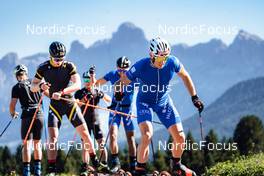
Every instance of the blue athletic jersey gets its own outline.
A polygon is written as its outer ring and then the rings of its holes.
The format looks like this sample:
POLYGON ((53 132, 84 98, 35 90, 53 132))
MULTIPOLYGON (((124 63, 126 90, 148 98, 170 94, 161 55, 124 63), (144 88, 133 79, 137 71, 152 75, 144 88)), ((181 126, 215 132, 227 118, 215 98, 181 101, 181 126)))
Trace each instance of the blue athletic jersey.
POLYGON ((148 103, 160 104, 165 103, 165 100, 169 97, 167 91, 171 89, 169 84, 175 73, 178 73, 182 67, 180 62, 177 57, 170 55, 167 61, 162 69, 160 69, 153 67, 151 63, 151 59, 149 57, 147 58, 142 59, 135 63, 126 74, 129 80, 134 81, 137 79, 140 82, 138 94, 137 101, 140 101, 148 103))
MULTIPOLYGON (((124 97, 120 104, 125 105, 130 105, 132 102, 133 97, 134 93, 134 83, 130 83, 125 89, 123 93, 124 93, 124 97)), ((116 71, 110 71, 110 72, 106 74, 103 78, 107 81, 110 81, 113 86, 117 80, 118 81, 120 78, 120 76, 118 72, 116 71)), ((115 99, 113 95, 112 101, 115 102, 117 101, 115 99)))

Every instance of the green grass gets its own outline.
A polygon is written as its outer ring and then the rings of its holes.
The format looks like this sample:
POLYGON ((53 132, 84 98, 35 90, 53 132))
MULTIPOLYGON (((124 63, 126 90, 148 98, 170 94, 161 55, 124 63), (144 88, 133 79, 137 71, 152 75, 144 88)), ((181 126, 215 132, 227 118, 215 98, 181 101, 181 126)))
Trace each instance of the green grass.
POLYGON ((264 153, 260 153, 262 154, 258 154, 252 155, 248 157, 240 157, 234 161, 229 161, 221 163, 216 164, 215 166, 206 171, 205 176, 264 176, 264 153))

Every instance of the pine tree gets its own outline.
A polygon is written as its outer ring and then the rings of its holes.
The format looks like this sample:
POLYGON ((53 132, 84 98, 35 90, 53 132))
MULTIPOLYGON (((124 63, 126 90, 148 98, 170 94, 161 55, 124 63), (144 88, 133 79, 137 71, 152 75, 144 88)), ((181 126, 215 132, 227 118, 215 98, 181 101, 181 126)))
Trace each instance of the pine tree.
POLYGON ((161 171, 168 170, 169 168, 167 164, 166 166, 166 162, 165 155, 166 155, 165 152, 163 152, 159 150, 155 153, 154 157, 155 155, 155 158, 153 164, 156 170, 161 171))
POLYGON ((264 129, 262 121, 258 117, 253 115, 242 117, 236 127, 234 134, 234 141, 237 142, 239 151, 243 155, 247 155, 251 153, 256 153, 260 152, 264 150, 264 129))
POLYGON ((195 143, 195 141, 193 137, 191 132, 189 131, 186 136, 186 149, 183 154, 182 157, 182 162, 190 168, 194 170, 196 173, 200 175, 204 171, 203 158, 202 152, 200 149, 197 143, 195 143), (194 143, 197 144, 197 145, 193 145, 194 143))

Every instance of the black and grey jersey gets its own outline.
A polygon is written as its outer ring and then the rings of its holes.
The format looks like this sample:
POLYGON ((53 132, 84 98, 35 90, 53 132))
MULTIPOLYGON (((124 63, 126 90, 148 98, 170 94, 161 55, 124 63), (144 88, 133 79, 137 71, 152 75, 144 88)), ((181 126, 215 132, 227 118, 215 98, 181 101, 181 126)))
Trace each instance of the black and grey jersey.
POLYGON ((41 64, 40 64, 35 75, 35 77, 39 79, 43 79, 43 77, 45 81, 51 84, 49 91, 51 97, 54 92, 56 92, 61 91, 67 87, 69 87, 68 86, 70 82, 71 76, 77 73, 76 66, 71 62, 67 61, 63 61, 62 65, 59 67, 54 67, 51 62, 50 60, 49 60, 45 62, 41 64))
POLYGON ((39 102, 41 97, 41 93, 40 91, 36 92, 31 92, 30 89, 31 81, 30 79, 26 79, 28 80, 20 81, 15 85, 14 85, 12 89, 12 93, 11 97, 19 99, 21 106, 22 109, 25 110, 29 109, 36 108, 39 102))

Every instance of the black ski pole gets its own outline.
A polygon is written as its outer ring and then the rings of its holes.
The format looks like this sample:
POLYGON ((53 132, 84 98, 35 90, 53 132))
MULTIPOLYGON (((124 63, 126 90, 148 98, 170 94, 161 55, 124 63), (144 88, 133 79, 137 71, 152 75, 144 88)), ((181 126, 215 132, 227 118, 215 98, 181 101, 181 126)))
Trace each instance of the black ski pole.
POLYGON ((7 129, 10 125, 12 122, 14 118, 12 118, 6 126, 0 135, 1 138, 2 136, 7 129))
POLYGON ((202 142, 204 139, 203 130, 203 126, 202 122, 203 124, 201 113, 199 110, 199 119, 200 127, 200 131, 202 142))

